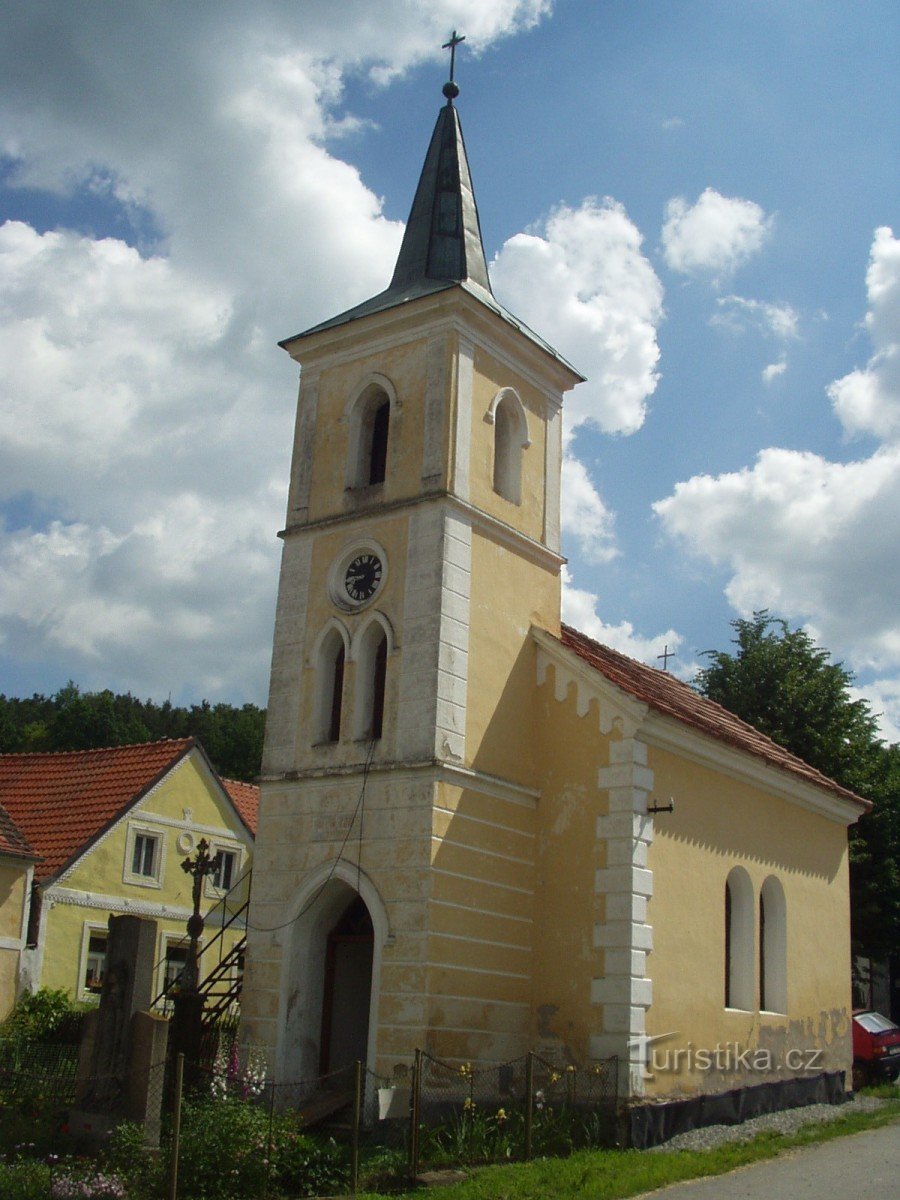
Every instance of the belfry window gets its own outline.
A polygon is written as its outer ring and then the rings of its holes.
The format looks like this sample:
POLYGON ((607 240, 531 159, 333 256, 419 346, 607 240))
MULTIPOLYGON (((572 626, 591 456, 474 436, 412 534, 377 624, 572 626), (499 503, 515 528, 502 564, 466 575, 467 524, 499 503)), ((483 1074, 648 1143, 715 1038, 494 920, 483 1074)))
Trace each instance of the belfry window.
POLYGON ((345 641, 337 627, 332 626, 321 640, 316 656, 316 696, 314 722, 315 726, 314 741, 318 743, 333 743, 339 741, 341 734, 346 648, 345 641))
POLYGON ((383 734, 388 648, 387 634, 379 619, 374 619, 363 632, 357 656, 356 675, 356 698, 354 731, 356 738, 379 739, 383 734))
POLYGON ((386 390, 377 383, 373 383, 366 387, 357 399, 350 414, 349 457, 348 461, 347 486, 351 489, 364 488, 384 483, 387 475, 388 453, 391 416, 391 400, 386 390))
POLYGON ((521 481, 524 451, 530 444, 524 408, 517 394, 510 388, 505 388, 496 396, 489 409, 487 418, 494 426, 493 489, 500 496, 516 505, 521 504, 521 481))

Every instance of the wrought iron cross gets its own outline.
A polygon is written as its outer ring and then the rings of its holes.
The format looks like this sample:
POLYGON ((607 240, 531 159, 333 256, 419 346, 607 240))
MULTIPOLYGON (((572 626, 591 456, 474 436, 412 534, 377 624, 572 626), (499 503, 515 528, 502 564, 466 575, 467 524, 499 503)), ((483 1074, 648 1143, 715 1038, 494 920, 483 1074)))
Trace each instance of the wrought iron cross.
POLYGON ((200 913, 200 908, 203 880, 218 870, 222 860, 222 851, 211 856, 209 842, 204 837, 198 842, 195 858, 186 857, 181 864, 182 870, 193 877, 192 890, 193 912, 187 923, 187 930, 190 940, 187 960, 182 975, 183 986, 193 991, 197 988, 199 977, 198 963, 199 953, 199 941, 204 929, 204 920, 200 913))
POLYGON ((663 659, 663 670, 667 670, 668 657, 675 657, 675 652, 669 652, 667 642, 665 645, 663 654, 657 656, 657 659, 663 659))
POLYGON ((465 36, 459 36, 456 30, 454 30, 450 39, 447 43, 443 44, 442 48, 451 50, 450 73, 450 82, 455 82, 454 76, 455 74, 455 54, 456 46, 465 40, 465 36))

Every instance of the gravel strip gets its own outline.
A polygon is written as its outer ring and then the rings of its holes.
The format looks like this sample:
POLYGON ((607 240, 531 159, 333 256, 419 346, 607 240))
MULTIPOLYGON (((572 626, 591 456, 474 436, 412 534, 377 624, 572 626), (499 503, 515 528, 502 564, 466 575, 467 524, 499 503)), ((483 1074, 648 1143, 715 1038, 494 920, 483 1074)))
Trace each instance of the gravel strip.
POLYGON ((855 1112, 871 1112, 883 1106, 885 1101, 875 1097, 857 1095, 848 1103, 834 1105, 821 1103, 767 1114, 749 1119, 739 1125, 714 1125, 700 1128, 677 1135, 661 1145, 653 1148, 648 1152, 678 1150, 698 1150, 709 1149, 722 1144, 749 1140, 760 1132, 771 1131, 783 1134, 792 1134, 805 1125, 831 1121, 855 1112))

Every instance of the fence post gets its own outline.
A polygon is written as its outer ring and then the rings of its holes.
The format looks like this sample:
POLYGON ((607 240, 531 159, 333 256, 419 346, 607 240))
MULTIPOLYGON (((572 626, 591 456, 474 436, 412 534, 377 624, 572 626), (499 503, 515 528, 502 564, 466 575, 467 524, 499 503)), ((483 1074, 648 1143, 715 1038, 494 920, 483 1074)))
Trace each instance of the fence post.
POLYGON ((526 1094, 525 1113, 525 1148, 524 1155, 526 1161, 530 1161, 532 1154, 532 1137, 534 1094, 534 1068, 533 1051, 529 1050, 526 1056, 525 1079, 526 1094))
POLYGON ((266 1171, 264 1185, 264 1197, 268 1197, 272 1168, 274 1136, 274 1114, 276 1085, 273 1079, 268 1085, 269 1094, 266 1163, 266 1171))
POLYGON ((419 1124, 421 1065, 421 1051, 416 1048, 414 1060, 410 1101, 410 1120, 411 1124, 410 1133, 409 1166, 411 1177, 415 1178, 419 1172, 419 1124))
POLYGON ((171 1139, 168 1181, 167 1200, 177 1200, 178 1176, 178 1162, 180 1147, 180 1134, 184 1065, 185 1053, 179 1052, 176 1057, 175 1072, 175 1089, 172 1119, 172 1135, 171 1139))
POLYGON ((567 1104, 570 1110, 574 1107, 575 1095, 576 1088, 575 1084, 576 1074, 576 1069, 573 1064, 569 1064, 566 1069, 566 1082, 567 1104))
POLYGON ((351 1149, 351 1178, 350 1183, 351 1195, 356 1195, 358 1188, 359 1166, 359 1140, 362 1105, 362 1064, 358 1059, 354 1065, 354 1092, 351 1149))

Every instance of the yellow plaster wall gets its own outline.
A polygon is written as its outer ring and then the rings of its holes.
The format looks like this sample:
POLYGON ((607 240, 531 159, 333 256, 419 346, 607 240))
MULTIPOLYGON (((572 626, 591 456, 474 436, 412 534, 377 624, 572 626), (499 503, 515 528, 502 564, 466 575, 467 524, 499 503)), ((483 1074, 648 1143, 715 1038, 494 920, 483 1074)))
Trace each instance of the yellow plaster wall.
MULTIPOLYGON (((23 914, 26 897, 27 869, 24 865, 0 859, 0 937, 17 941, 21 938, 23 914)), ((4 1020, 15 1005, 20 951, 9 947, 0 947, 0 1021, 4 1020)))
POLYGON ((536 749, 543 767, 543 790, 538 812, 538 876, 536 904, 535 1036, 543 1042, 549 1039, 576 1062, 589 1058, 589 1036, 600 1031, 600 1010, 590 1004, 591 980, 602 973, 602 952, 593 947, 593 926, 603 918, 603 900, 594 891, 595 871, 605 865, 604 843, 596 839, 596 818, 607 811, 606 795, 597 786, 598 765, 608 760, 608 736, 601 733, 596 700, 591 702, 584 716, 578 715, 574 684, 563 701, 555 699, 553 669, 537 691, 536 749))
POLYGON ((532 624, 559 633, 559 577, 555 570, 532 562, 477 529, 473 531, 466 728, 466 748, 470 763, 477 769, 527 785, 536 784, 534 717, 535 646, 529 632, 532 624))
MULTIPOLYGON (((771 1051, 776 1076, 793 1073, 776 1069, 788 1048, 821 1053, 814 1061, 818 1070, 850 1070, 850 964, 847 838, 844 826, 665 751, 650 750, 656 795, 676 798, 676 812, 655 817, 655 838, 648 855, 654 886, 648 918, 653 927, 654 949, 648 961, 654 982, 653 1003, 647 1015, 648 1034, 655 1036, 677 1031, 678 1036, 659 1046, 709 1048, 728 1043, 771 1051), (758 906, 761 885, 770 874, 778 878, 786 895, 788 1012, 784 1015, 724 1009, 724 895, 726 878, 734 865, 745 867, 753 884, 756 933, 754 957, 758 998, 759 927, 758 906)), ((663 1072, 647 1084, 651 1095, 716 1089, 773 1078, 737 1070, 688 1071, 684 1062, 676 1073, 663 1072)))
MULTIPOLYGON (((176 767, 96 845, 84 855, 55 889, 71 895, 74 902, 54 903, 49 897, 44 904, 43 954, 40 984, 62 989, 77 997, 82 997, 82 953, 85 925, 106 927, 110 913, 141 912, 137 905, 166 906, 191 911, 191 878, 179 866, 186 855, 176 844, 179 835, 194 829, 194 845, 205 836, 214 849, 225 848, 243 852, 236 871, 243 875, 251 865, 252 839, 219 795, 206 769, 193 753, 176 767), (128 832, 131 823, 147 829, 162 840, 162 868, 159 886, 146 886, 124 878, 129 845, 128 832), (79 904, 82 894, 116 898, 115 906, 79 904), (200 826, 217 832, 197 831, 200 826), (168 824, 154 818, 163 816, 168 824)), ((158 923, 157 961, 163 959, 166 933, 184 938, 186 916, 152 916, 158 923)), ((219 895, 207 884, 201 911, 206 912, 214 906, 219 895)), ((228 930, 222 940, 225 953, 241 935, 241 930, 228 930)), ((238 907, 245 897, 236 893, 229 901, 238 907)), ((215 928, 207 928, 203 941, 207 942, 215 935, 215 928)), ((218 945, 209 964, 218 959, 218 945)))

